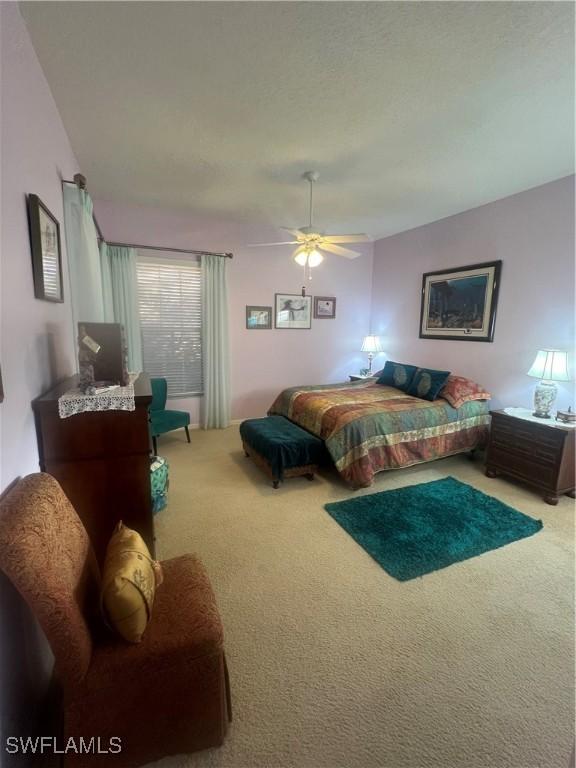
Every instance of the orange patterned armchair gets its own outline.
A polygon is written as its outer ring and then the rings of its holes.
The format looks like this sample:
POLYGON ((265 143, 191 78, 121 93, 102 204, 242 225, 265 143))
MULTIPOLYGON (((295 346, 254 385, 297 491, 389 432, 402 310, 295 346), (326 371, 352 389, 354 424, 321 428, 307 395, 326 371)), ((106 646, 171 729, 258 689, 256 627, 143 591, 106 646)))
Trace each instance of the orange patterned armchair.
POLYGON ((121 744, 121 751, 104 755, 67 753, 64 764, 86 768, 104 763, 112 768, 134 767, 170 754, 185 753, 222 744, 231 715, 230 697, 221 623, 210 582, 200 561, 189 555, 162 562, 164 582, 157 592, 152 618, 142 642, 132 646, 108 634, 98 616, 100 578, 97 563, 84 527, 58 483, 50 475, 38 473, 20 480, 0 503, 0 567, 23 596, 43 628, 55 657, 55 672, 62 687, 64 712, 64 745, 71 736, 88 744, 90 737, 100 737, 101 747, 121 744))

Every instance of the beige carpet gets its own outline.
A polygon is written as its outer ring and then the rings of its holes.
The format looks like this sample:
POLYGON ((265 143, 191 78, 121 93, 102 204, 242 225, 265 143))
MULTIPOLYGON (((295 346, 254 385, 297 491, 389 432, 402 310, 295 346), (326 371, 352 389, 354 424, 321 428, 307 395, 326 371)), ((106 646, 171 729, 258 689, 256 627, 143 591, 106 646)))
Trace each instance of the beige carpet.
POLYGON ((369 493, 452 475, 544 522, 544 530, 534 536, 407 583, 396 582, 322 509, 325 502, 347 498, 352 494, 334 473, 309 482, 303 478, 290 479, 276 492, 241 450, 236 427, 223 431, 193 432, 191 446, 177 433, 159 440, 159 452, 168 458, 171 470, 170 505, 155 518, 159 553, 163 559, 192 550, 202 557, 211 576, 223 618, 235 717, 225 745, 217 750, 166 759, 155 765, 172 768, 567 768, 573 743, 574 701, 573 559, 574 503, 564 496, 556 508, 543 503, 536 493, 506 480, 485 478, 481 463, 458 457, 378 475, 369 493))

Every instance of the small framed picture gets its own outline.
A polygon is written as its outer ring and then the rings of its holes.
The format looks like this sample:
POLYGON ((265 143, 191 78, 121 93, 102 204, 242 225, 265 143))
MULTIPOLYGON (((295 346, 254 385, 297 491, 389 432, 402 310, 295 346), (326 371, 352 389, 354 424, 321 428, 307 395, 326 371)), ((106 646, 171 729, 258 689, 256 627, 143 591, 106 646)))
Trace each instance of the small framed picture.
POLYGON ((334 319, 336 310, 336 297, 322 297, 314 296, 314 319, 334 319))
POLYGON ((278 329, 311 329, 311 313, 312 297, 295 294, 283 294, 277 293, 275 296, 275 327, 278 329))
POLYGON ((35 298, 55 302, 64 302, 61 256, 61 248, 59 224, 57 220, 42 202, 36 194, 28 194, 27 199, 29 228, 31 247, 35 298))
POLYGON ((246 306, 246 329, 272 329, 272 306, 246 306))

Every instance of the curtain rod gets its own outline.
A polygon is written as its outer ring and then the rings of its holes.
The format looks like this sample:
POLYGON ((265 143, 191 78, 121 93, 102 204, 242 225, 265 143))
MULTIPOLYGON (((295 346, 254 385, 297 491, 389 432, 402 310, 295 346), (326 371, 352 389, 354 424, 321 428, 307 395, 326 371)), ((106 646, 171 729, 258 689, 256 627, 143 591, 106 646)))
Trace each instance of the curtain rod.
POLYGON ((141 250, 143 249, 150 250, 166 251, 180 253, 184 253, 198 255, 209 255, 232 259, 234 254, 227 252, 223 253, 200 250, 173 248, 162 246, 141 245, 129 243, 111 242, 106 241, 107 245, 133 248, 141 250))
MULTIPOLYGON (((113 246, 128 247, 139 249, 165 251, 198 255, 209 255, 233 259, 233 254, 229 252, 222 253, 203 250, 184 249, 155 246, 133 244, 114 242, 107 242, 104 237, 96 217, 93 212, 92 216, 100 240, 105 242, 109 245, 113 246)), ((75 174, 73 180, 68 180, 62 179, 62 184, 74 184, 80 189, 86 190, 86 178, 81 174, 75 174)))

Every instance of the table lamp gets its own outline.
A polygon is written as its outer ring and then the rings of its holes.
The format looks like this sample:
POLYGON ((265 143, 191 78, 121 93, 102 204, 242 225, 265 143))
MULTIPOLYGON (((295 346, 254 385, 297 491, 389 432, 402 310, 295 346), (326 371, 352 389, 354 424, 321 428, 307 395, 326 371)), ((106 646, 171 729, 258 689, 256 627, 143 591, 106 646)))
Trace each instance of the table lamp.
POLYGON ((536 387, 534 395, 534 416, 545 419, 550 418, 550 412, 557 395, 557 388, 556 381, 569 381, 567 366, 567 352, 555 349, 544 349, 538 351, 535 360, 527 374, 541 380, 536 387))
POLYGON ((381 344, 380 337, 372 335, 364 336, 361 349, 362 352, 368 352, 368 359, 369 363, 368 370, 368 375, 371 375, 372 361, 375 353, 383 352, 381 344))

